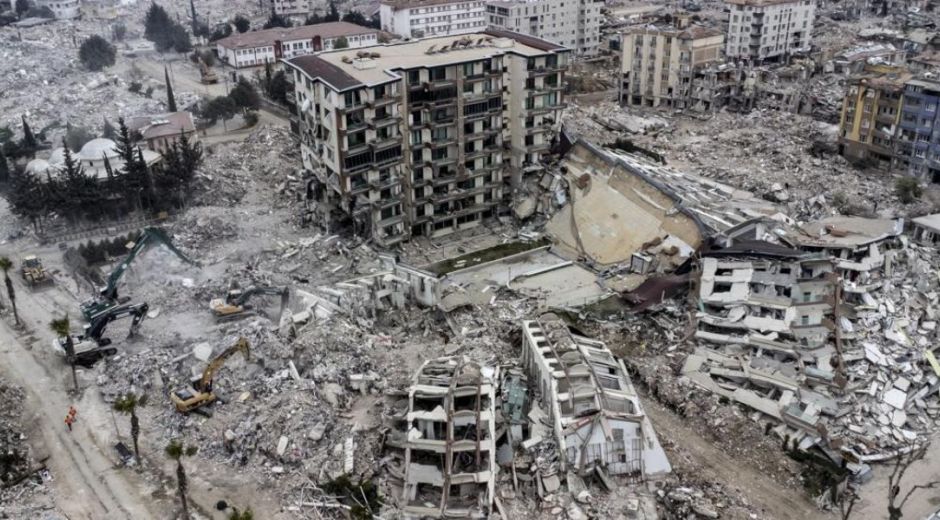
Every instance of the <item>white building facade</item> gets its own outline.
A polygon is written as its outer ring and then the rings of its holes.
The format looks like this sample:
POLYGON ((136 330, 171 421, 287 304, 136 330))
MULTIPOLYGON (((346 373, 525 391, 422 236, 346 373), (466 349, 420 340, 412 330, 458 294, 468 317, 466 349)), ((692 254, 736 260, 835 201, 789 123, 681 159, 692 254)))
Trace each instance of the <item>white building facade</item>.
POLYGON ((47 7, 51 9, 57 19, 72 19, 78 17, 80 13, 80 0, 36 0, 34 4, 38 7, 47 7))
POLYGON ((464 34, 482 31, 487 25, 485 2, 479 1, 460 1, 432 0, 411 2, 400 0, 382 0, 379 11, 382 29, 406 38, 415 38, 464 34))
POLYGON ((216 42, 218 57, 229 65, 238 68, 257 66, 325 50, 333 50, 339 38, 345 38, 348 48, 359 48, 378 44, 378 30, 345 22, 333 22, 321 24, 288 28, 279 28, 235 34, 216 42))
POLYGON ((776 59, 789 54, 806 52, 810 50, 811 35, 815 16, 815 0, 725 0, 730 8, 728 33, 726 43, 726 55, 730 58, 736 58, 758 60, 776 59))
POLYGON ((508 1, 497 0, 487 2, 487 24, 513 31, 531 35, 573 49, 577 55, 593 55, 597 53, 600 41, 601 8, 604 4, 604 0, 512 0, 508 1))

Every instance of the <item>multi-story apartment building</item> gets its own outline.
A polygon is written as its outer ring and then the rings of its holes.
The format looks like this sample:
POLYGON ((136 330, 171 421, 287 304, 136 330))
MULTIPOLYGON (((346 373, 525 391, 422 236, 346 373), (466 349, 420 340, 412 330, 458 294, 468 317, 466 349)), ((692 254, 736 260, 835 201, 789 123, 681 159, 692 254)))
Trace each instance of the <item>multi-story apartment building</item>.
POLYGON ((940 122, 937 115, 940 108, 940 82, 935 80, 913 79, 905 84, 903 95, 901 114, 897 139, 895 159, 895 167, 922 180, 940 184, 940 122))
POLYGON ((487 20, 490 25, 533 36, 571 48, 577 55, 592 55, 598 52, 600 40, 601 8, 604 4, 603 0, 507 0, 491 0, 486 4, 487 20))
POLYGON ((274 12, 279 15, 306 15, 312 12, 313 3, 309 0, 272 0, 272 4, 274 12))
POLYGON ((786 55, 809 51, 815 13, 815 0, 725 0, 730 7, 729 26, 727 35, 726 54, 729 58, 745 58, 759 61, 777 59, 786 55))
POLYGON ((901 68, 884 66, 868 66, 865 76, 853 78, 850 82, 845 95, 840 119, 839 144, 840 153, 848 159, 868 163, 886 168, 891 166, 894 153, 894 141, 901 115, 902 96, 905 82, 911 79, 911 74, 901 68))
POLYGON ((70 19, 78 17, 80 13, 80 0, 36 0, 35 3, 37 7, 48 7, 55 15, 56 19, 70 19))
POLYGON ((724 37, 719 31, 697 26, 688 26, 686 17, 677 17, 675 26, 660 28, 652 25, 630 29, 622 35, 621 83, 620 96, 621 104, 654 107, 662 105, 678 109, 687 108, 692 104, 694 85, 699 70, 708 65, 718 63, 721 59, 721 49, 724 37))
POLYGON ((377 45, 379 31, 347 22, 332 22, 313 25, 288 28, 274 28, 231 35, 216 42, 218 56, 226 63, 236 68, 257 66, 324 50, 331 50, 340 38, 345 38, 348 48, 356 48, 377 45))
POLYGON ((285 62, 293 74, 304 168, 315 173, 316 181, 308 191, 320 201, 323 209, 335 208, 351 218, 356 228, 384 247, 415 235, 440 235, 479 224, 483 220, 496 215, 498 205, 511 188, 519 186, 526 166, 537 165, 548 150, 559 124, 563 100, 563 79, 571 50, 543 40, 507 31, 489 30, 483 33, 425 39, 358 50, 343 50, 298 57, 285 62))
POLYGON ((382 30, 408 38, 418 38, 434 36, 466 34, 484 30, 487 25, 484 1, 448 0, 382 0, 379 9, 382 30))

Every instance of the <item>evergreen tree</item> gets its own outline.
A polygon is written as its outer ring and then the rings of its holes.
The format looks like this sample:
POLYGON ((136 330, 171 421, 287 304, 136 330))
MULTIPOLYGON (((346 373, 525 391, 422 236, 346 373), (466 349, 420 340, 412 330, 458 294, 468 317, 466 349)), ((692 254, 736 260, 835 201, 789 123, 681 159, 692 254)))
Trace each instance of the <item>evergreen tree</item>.
POLYGON ((367 27, 371 25, 371 21, 368 19, 360 12, 355 10, 351 10, 342 16, 342 21, 355 24, 362 26, 367 27))
POLYGON ((21 17, 29 11, 31 6, 28 0, 16 0, 15 5, 15 11, 17 15, 21 17))
POLYGON ((116 53, 114 46, 102 37, 97 35, 93 35, 85 40, 82 44, 79 50, 79 56, 80 60, 85 67, 92 71, 98 71, 106 67, 114 65, 116 53))
POLYGON ((25 118, 25 114, 21 116, 23 128, 23 132, 22 147, 28 149, 33 152, 38 148, 38 142, 30 127, 25 118))
POLYGON ((194 3, 194 0, 190 0, 191 16, 191 26, 194 34, 198 33, 197 32, 197 16, 194 3))
POLYGON ((137 163, 135 172, 139 177, 143 200, 146 208, 153 208, 156 201, 156 196, 154 184, 150 170, 142 154, 142 150, 139 146, 137 149, 137 163))
POLYGON ((167 108, 168 112, 177 112, 177 107, 172 87, 168 73, 168 70, 165 66, 165 78, 167 97, 167 108))
POLYGON ((182 180, 187 184, 191 181, 196 171, 202 165, 203 159, 203 152, 201 143, 189 141, 191 140, 182 132, 180 138, 176 144, 180 158, 183 175, 182 180))
POLYGON ((314 25, 322 23, 323 21, 319 14, 315 12, 307 17, 304 22, 304 25, 314 25))
POLYGON ((340 21, 340 17, 338 9, 335 0, 329 0, 329 12, 324 18, 324 22, 335 22, 340 21))
POLYGON ((209 36, 209 40, 213 42, 227 37, 232 34, 232 27, 226 24, 218 28, 209 36))
POLYGON ((237 107, 247 110, 257 110, 260 106, 260 96, 252 84, 242 76, 230 93, 229 97, 237 107))
POLYGON ((156 3, 152 3, 145 17, 145 38, 155 43, 157 50, 162 52, 172 47, 172 29, 174 22, 169 16, 165 9, 156 3))
POLYGON ((344 49, 349 47, 348 39, 344 36, 340 36, 334 41, 333 48, 336 49, 344 49))
POLYGON ((64 153, 64 169, 62 173, 62 179, 58 186, 60 195, 60 206, 68 219, 73 222, 79 219, 86 204, 93 203, 95 198, 93 180, 86 175, 80 162, 75 161, 67 144, 63 139, 64 153))
POLYGON ((42 228, 42 219, 47 213, 47 203, 48 199, 47 192, 42 185, 42 181, 30 172, 22 172, 12 176, 11 190, 8 200, 14 214, 27 219, 33 224, 35 231, 39 232, 42 228))
POLYGON ((5 182, 9 180, 10 172, 8 163, 6 158, 3 152, 2 147, 0 147, 0 182, 5 182))
POLYGON ((277 103, 287 104, 287 95, 291 86, 283 70, 278 70, 273 76, 269 84, 267 91, 268 97, 277 103))
POLYGON ((104 122, 101 133, 102 137, 109 139, 114 140, 116 136, 116 131, 112 124, 108 120, 107 118, 103 118, 103 122, 104 122))
POLYGON ((250 20, 241 15, 237 15, 234 20, 234 24, 236 29, 239 33, 243 33, 247 32, 250 28, 250 20))
POLYGON ((172 47, 176 52, 183 53, 192 51, 193 47, 190 37, 186 30, 182 25, 174 24, 172 31, 172 47))
POLYGON ((275 13, 272 8, 271 16, 263 26, 264 29, 276 28, 277 27, 288 28, 292 26, 292 24, 290 20, 280 15, 275 13))

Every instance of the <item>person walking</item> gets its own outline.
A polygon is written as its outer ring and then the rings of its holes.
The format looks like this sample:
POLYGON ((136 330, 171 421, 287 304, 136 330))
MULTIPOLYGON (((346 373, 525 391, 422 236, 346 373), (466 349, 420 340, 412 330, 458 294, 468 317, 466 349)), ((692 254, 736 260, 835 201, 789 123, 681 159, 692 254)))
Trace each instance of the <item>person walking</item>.
POLYGON ((67 425, 69 432, 72 432, 72 428, 73 420, 71 416, 67 415, 65 419, 65 424, 67 425))

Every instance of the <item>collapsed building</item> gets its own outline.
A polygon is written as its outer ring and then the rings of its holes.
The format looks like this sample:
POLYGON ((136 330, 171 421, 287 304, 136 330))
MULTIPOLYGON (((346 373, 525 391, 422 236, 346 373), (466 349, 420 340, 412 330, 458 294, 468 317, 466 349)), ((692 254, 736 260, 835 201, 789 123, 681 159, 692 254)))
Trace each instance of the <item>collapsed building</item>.
POLYGON ((643 481, 650 477, 669 473, 671 468, 649 420, 644 413, 638 397, 627 375, 623 362, 613 356, 604 343, 573 334, 562 320, 554 314, 546 314, 534 320, 523 320, 523 341, 522 362, 531 380, 535 383, 552 424, 552 433, 560 454, 562 471, 572 470, 580 474, 596 471, 628 477, 636 481, 643 481))
POLYGON ((495 454, 496 429, 495 394, 498 371, 463 358, 441 358, 426 361, 418 371, 408 395, 407 437, 404 443, 403 480, 403 511, 408 518, 488 518, 493 504, 497 468, 495 454))

